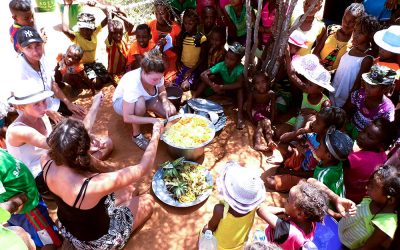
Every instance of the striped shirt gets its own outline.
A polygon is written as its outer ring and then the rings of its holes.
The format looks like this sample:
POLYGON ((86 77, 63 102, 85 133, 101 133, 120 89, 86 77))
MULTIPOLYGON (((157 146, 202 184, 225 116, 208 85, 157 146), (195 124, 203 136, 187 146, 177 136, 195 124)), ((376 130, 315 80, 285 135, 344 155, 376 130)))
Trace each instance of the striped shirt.
POLYGON ((344 190, 343 171, 342 162, 341 160, 337 166, 320 167, 322 165, 318 165, 315 169, 313 177, 327 186, 333 192, 341 197, 344 197, 344 190))
POLYGON ((396 228, 397 222, 397 215, 394 213, 380 213, 375 215, 371 214, 370 208, 371 198, 364 198, 361 203, 357 205, 357 214, 353 217, 343 218, 340 220, 338 225, 340 241, 347 247, 351 249, 359 248, 363 246, 370 236, 374 233, 375 227, 377 227, 391 238, 393 239, 396 228))
POLYGON ((117 74, 117 75, 125 73, 128 56, 129 49, 128 48, 128 38, 126 33, 125 33, 120 43, 116 43, 113 41, 109 42, 108 37, 105 42, 108 55, 108 72, 111 74, 117 74))

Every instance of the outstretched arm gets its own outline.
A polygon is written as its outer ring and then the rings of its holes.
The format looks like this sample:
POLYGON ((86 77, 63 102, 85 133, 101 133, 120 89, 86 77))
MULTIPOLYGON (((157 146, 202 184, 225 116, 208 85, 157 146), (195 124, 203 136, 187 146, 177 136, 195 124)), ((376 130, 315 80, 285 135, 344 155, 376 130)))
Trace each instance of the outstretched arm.
POLYGON ((75 39, 75 35, 69 28, 69 17, 70 7, 73 1, 74 0, 64 0, 64 8, 62 18, 62 31, 70 40, 74 40, 75 39))
POLYGON ((285 60, 287 71, 288 76, 291 83, 293 84, 301 90, 307 93, 307 89, 305 85, 299 78, 296 74, 296 73, 292 65, 292 61, 290 57, 289 48, 289 46, 288 46, 285 52, 285 60))
POLYGON ((276 214, 283 213, 285 212, 285 209, 280 207, 274 207, 268 206, 263 204, 257 211, 258 216, 266 222, 273 228, 275 228, 277 224, 277 222, 279 218, 276 214))

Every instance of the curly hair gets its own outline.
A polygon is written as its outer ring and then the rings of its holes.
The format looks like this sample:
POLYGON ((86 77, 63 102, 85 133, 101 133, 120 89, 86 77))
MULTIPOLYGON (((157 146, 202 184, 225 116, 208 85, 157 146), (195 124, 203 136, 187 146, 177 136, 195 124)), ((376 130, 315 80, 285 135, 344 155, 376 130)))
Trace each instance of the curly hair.
POLYGON ((376 17, 367 14, 363 14, 357 21, 357 24, 355 25, 360 25, 361 29, 361 32, 368 35, 368 37, 372 38, 375 33, 382 28, 379 22, 376 17))
POLYGON ((378 129, 380 133, 381 140, 380 142, 383 146, 385 151, 386 150, 390 147, 389 146, 394 142, 394 138, 395 140, 392 130, 393 132, 394 127, 393 123, 384 118, 378 118, 374 120, 373 120, 371 124, 375 125, 378 129))
POLYGON ((329 106, 323 108, 319 111, 318 115, 324 122, 326 124, 329 126, 335 126, 336 129, 341 130, 343 127, 345 123, 346 119, 346 112, 342 109, 338 107, 329 106))
POLYGON ((9 8, 11 12, 16 11, 23 11, 21 12, 31 11, 31 1, 29 0, 13 0, 9 2, 9 8))
POLYGON ((110 21, 110 25, 114 30, 117 29, 123 29, 123 27, 124 27, 122 22, 118 20, 116 20, 114 19, 110 21))
POLYGON ((349 11, 350 12, 352 16, 357 17, 362 17, 360 16, 364 15, 365 11, 364 5, 360 3, 352 3, 345 9, 345 13, 349 11))
POLYGON ((299 196, 294 205, 303 212, 308 221, 313 222, 323 222, 323 219, 328 209, 328 199, 326 194, 314 185, 306 182, 303 182, 296 187, 299 189, 299 196))
POLYGON ((165 69, 165 65, 162 57, 162 53, 157 49, 152 49, 144 54, 144 57, 141 62, 141 68, 147 73, 153 72, 160 73, 164 73, 165 69))
POLYGON ((80 55, 80 57, 82 57, 84 52, 82 48, 79 45, 75 44, 71 44, 67 49, 67 51, 71 51, 80 55))
POLYGON ((136 31, 134 32, 138 32, 139 30, 146 31, 151 37, 151 31, 150 27, 146 24, 140 24, 136 27, 136 31))
POLYGON ((373 178, 374 179, 378 181, 382 184, 382 193, 387 196, 389 196, 395 198, 397 203, 397 207, 396 208, 397 212, 400 211, 400 171, 396 167, 389 165, 383 165, 376 170, 370 178, 370 182, 373 178))
POLYGON ((47 139, 47 143, 50 147, 48 154, 53 161, 58 165, 65 165, 71 168, 82 170, 90 170, 90 156, 89 152, 90 146, 90 139, 89 135, 82 122, 71 118, 69 118, 64 120, 57 124, 52 132, 47 139))

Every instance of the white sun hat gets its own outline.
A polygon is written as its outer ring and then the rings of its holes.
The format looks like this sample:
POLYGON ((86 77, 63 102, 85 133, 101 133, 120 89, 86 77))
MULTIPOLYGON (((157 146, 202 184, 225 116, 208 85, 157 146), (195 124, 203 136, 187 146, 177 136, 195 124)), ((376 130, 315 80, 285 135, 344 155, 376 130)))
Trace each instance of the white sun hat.
POLYGON ((34 103, 41 101, 45 99, 54 95, 53 91, 44 90, 42 86, 39 85, 34 82, 27 80, 21 80, 17 82, 16 81, 13 95, 8 99, 8 103, 16 105, 22 105, 34 103))
POLYGON ((303 48, 308 48, 308 46, 306 44, 306 38, 304 34, 298 30, 294 30, 291 34, 288 40, 288 42, 296 46, 303 48))
POLYGON ((254 170, 242 167, 237 162, 228 162, 225 169, 217 179, 217 189, 222 199, 227 202, 232 209, 241 214, 246 214, 257 208, 265 199, 266 195, 266 192, 264 184, 260 177, 260 175, 254 170))
POLYGON ((396 54, 400 54, 400 26, 398 25, 393 25, 388 28, 389 29, 384 29, 379 31, 375 33, 374 38, 375 43, 380 47, 386 50, 396 54))
POLYGON ((330 80, 331 82, 331 76, 329 72, 320 64, 317 56, 313 54, 308 54, 304 56, 297 57, 292 61, 292 65, 295 71, 303 76, 310 81, 326 89, 332 93, 335 89, 331 85, 330 80))

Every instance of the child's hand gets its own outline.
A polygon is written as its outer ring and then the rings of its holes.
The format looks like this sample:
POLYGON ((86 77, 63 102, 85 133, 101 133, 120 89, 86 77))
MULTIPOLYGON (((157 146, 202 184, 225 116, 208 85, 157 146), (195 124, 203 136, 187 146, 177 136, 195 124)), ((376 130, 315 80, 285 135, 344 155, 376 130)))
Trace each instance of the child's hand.
POLYGON ((92 0, 88 0, 88 2, 87 0, 85 4, 91 7, 96 7, 97 3, 96 1, 92 0))
POLYGON ((224 92, 221 85, 213 83, 212 86, 212 88, 216 93, 221 94, 224 92))
POLYGON ((7 201, 0 203, 0 206, 12 214, 17 213, 22 209, 24 204, 27 200, 27 198, 25 194, 23 193, 19 193, 7 200, 7 201))
POLYGON ((73 0, 64 0, 64 5, 71 5, 73 2, 73 0))
POLYGON ((339 196, 336 200, 336 206, 337 210, 341 215, 343 217, 350 217, 355 215, 356 213, 357 208, 355 203, 352 201, 348 199, 340 197, 339 196))

